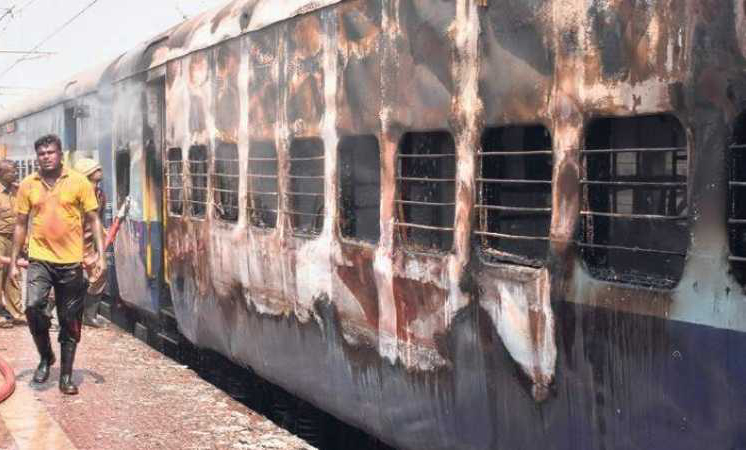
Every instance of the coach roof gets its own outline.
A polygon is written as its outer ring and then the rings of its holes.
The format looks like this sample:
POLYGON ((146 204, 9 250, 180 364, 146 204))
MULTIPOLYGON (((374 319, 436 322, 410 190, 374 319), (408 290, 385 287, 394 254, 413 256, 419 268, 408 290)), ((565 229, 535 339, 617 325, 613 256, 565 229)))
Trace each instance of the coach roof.
POLYGON ((145 42, 125 54, 117 63, 114 69, 113 79, 117 81, 127 78, 193 52, 211 47, 225 40, 267 27, 276 23, 338 3, 344 0, 285 0, 281 2, 274 0, 233 0, 225 5, 198 15, 145 42))
POLYGON ((102 85, 127 78, 193 52, 216 45, 222 41, 264 28, 273 24, 338 3, 344 0, 285 0, 281 2, 277 0, 234 0, 224 5, 203 13, 181 23, 145 42, 113 60, 77 75, 36 94, 30 95, 6 110, 0 113, 0 125, 15 120, 75 98, 97 91, 102 85))

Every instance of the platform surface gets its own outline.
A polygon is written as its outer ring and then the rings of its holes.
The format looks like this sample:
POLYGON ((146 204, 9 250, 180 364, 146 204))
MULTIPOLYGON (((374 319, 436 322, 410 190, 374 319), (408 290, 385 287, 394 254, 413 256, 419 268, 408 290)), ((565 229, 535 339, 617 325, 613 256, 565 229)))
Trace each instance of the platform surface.
MULTIPOLYGON (((102 330, 84 328, 73 376, 80 389, 79 396, 64 396, 58 391, 59 362, 54 365, 48 382, 40 387, 31 382, 38 357, 27 328, 0 329, 0 355, 14 368, 17 379, 16 393, 0 406, 0 449, 288 449, 313 449, 310 445, 230 397, 202 379, 190 369, 171 360, 110 324, 102 330)), ((55 352, 59 358, 59 346, 56 342, 56 333, 52 333, 55 352)))

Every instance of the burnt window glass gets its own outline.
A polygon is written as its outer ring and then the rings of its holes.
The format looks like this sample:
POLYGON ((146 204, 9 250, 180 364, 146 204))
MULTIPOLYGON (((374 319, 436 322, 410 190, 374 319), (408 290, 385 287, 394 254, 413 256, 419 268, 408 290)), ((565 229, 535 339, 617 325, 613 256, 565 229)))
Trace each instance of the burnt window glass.
POLYGON ((276 148, 274 142, 268 141, 250 142, 249 152, 248 169, 249 209, 249 220, 253 226, 261 228, 276 228, 278 213, 278 165, 276 148))
POLYGON ((659 288, 671 288, 681 279, 689 240, 688 231, 687 178, 688 169, 686 139, 684 131, 677 119, 669 114, 626 118, 610 118, 594 120, 588 127, 585 138, 586 146, 582 153, 584 162, 583 193, 581 212, 581 253, 586 265, 595 278, 659 288))
POLYGON ((118 207, 122 205, 125 200, 129 195, 130 189, 130 154, 128 150, 121 150, 116 153, 115 159, 117 198, 117 203, 118 207))
POLYGON ((188 200, 192 217, 204 217, 206 213, 208 178, 208 170, 207 147, 201 146, 192 146, 189 150, 188 157, 189 175, 191 183, 190 196, 188 200))
POLYGON ((413 132, 405 134, 400 143, 397 166, 397 188, 396 209, 398 234, 405 246, 413 250, 430 251, 448 251, 452 248, 455 213, 455 172, 456 168, 455 143, 450 133, 442 131, 433 132, 413 132))
POLYGON ((325 191, 324 178, 324 150, 323 141, 318 138, 295 139, 290 146, 290 167, 288 201, 290 210, 288 212, 291 218, 294 232, 303 235, 318 235, 322 231, 324 219, 324 195, 325 191))
POLYGON ((182 152, 181 148, 172 148, 167 151, 166 172, 166 197, 169 211, 171 215, 181 215, 183 212, 183 167, 182 152))
POLYGON ((364 136, 351 136, 342 138, 339 145, 340 211, 340 225, 342 236, 374 243, 378 241, 380 232, 379 220, 380 200, 380 153, 377 138, 371 134, 364 136))
POLYGON ((730 260, 733 274, 740 284, 746 284, 746 113, 742 113, 736 122, 730 152, 731 159, 730 163, 729 206, 728 229, 730 252, 730 260))
POLYGON ((217 217, 225 221, 234 222, 238 221, 238 197, 239 171, 238 148, 236 144, 221 143, 216 147, 214 164, 213 185, 213 196, 214 206, 217 217))
POLYGON ((486 258, 536 266, 541 265, 547 256, 552 200, 552 165, 553 159, 551 137, 547 129, 540 126, 514 126, 486 129, 483 135, 479 155, 478 200, 475 232, 481 239, 481 245, 486 258))

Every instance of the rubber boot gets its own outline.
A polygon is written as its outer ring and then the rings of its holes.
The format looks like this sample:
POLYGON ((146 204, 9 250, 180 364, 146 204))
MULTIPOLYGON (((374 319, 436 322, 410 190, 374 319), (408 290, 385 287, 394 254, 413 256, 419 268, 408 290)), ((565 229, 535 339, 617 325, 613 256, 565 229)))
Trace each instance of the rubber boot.
POLYGON ((34 373, 33 380, 36 383, 40 384, 44 383, 48 380, 50 372, 50 368, 56 361, 52 348, 49 333, 47 332, 32 336, 40 356, 40 361, 34 373))
POLYGON ((62 393, 68 395, 78 395, 78 387, 73 383, 72 378, 73 365, 76 351, 76 343, 65 342, 61 344, 61 373, 59 381, 59 388, 62 393))
POLYGON ((104 326, 103 322, 99 319, 98 315, 98 311, 100 296, 95 296, 88 294, 85 300, 85 307, 83 317, 83 324, 89 326, 93 328, 100 328, 104 326))

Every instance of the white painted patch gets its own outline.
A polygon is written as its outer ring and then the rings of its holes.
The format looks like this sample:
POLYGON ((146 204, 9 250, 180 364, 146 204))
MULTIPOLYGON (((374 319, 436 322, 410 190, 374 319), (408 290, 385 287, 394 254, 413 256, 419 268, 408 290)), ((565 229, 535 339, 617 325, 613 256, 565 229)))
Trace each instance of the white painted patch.
POLYGON ((557 349, 554 337, 554 318, 549 296, 549 275, 546 269, 534 270, 526 269, 527 280, 520 281, 515 277, 511 279, 491 276, 482 281, 486 284, 490 284, 497 294, 497 298, 482 298, 480 304, 488 313, 508 352, 521 369, 532 381, 536 387, 545 389, 553 380, 556 366, 557 349), (534 321, 530 320, 532 315, 538 319, 534 321))

